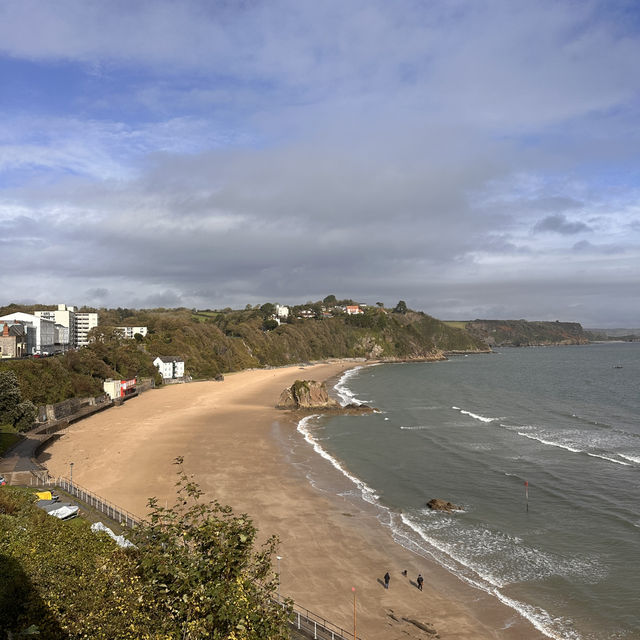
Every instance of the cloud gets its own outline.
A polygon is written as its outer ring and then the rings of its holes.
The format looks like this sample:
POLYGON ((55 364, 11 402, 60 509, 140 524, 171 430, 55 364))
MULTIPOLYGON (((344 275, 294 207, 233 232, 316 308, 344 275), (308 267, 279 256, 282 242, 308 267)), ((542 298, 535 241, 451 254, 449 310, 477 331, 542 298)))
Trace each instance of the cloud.
POLYGON ((277 300, 287 302, 321 298, 329 293, 371 301, 405 299, 412 306, 448 317, 504 313, 512 317, 567 317, 563 313, 604 314, 619 307, 602 304, 621 281, 633 286, 639 245, 637 171, 639 77, 634 67, 640 48, 634 28, 607 4, 550 2, 526 4, 492 1, 471 4, 443 2, 259 2, 245 3, 165 2, 111 3, 63 1, 55 5, 29 0, 0 6, 0 49, 12 103, 0 108, 0 216, 3 262, 11 266, 0 275, 4 296, 76 302, 79 290, 94 304, 215 307, 277 300))
POLYGON ((534 232, 551 232, 563 235, 573 235, 592 230, 585 222, 578 221, 569 221, 564 215, 558 214, 554 214, 546 217, 535 225, 533 229, 534 232))

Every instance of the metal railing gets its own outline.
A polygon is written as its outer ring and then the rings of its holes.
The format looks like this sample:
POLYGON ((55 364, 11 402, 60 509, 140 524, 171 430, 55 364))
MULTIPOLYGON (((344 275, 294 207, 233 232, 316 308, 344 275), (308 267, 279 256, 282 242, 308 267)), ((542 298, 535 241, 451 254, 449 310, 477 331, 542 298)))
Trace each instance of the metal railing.
MULTIPOLYGON (((362 640, 359 636, 354 639, 354 635, 352 631, 346 630, 334 624, 322 617, 312 612, 293 603, 292 611, 292 615, 289 622, 291 627, 313 640, 362 640)), ((285 603, 283 598, 277 596, 273 599, 284 607, 285 603)))
POLYGON ((75 483, 66 478, 59 477, 55 478, 48 477, 43 483, 49 486, 55 486, 76 497, 81 501, 122 525, 131 528, 135 527, 139 521, 134 515, 75 483))

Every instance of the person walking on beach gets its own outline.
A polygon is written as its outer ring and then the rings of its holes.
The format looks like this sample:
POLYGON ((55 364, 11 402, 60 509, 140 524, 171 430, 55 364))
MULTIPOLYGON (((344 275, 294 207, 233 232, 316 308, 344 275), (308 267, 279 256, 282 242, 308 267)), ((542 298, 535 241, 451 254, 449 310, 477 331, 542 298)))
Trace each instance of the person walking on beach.
POLYGON ((384 584, 386 589, 388 589, 389 588, 390 576, 389 572, 387 571, 384 576, 384 584))
POLYGON ((417 578, 417 582, 418 588, 421 592, 423 589, 423 584, 424 580, 421 574, 419 574, 417 578))

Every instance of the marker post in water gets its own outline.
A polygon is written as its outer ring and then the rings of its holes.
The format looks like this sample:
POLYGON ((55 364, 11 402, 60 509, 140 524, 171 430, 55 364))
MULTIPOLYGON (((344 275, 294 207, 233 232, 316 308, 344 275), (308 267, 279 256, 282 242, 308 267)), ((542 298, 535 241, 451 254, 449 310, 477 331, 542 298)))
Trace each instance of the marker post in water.
POLYGON ((529 504, 528 485, 529 487, 528 481, 526 481, 524 482, 525 488, 526 506, 526 510, 528 513, 529 509, 529 504))

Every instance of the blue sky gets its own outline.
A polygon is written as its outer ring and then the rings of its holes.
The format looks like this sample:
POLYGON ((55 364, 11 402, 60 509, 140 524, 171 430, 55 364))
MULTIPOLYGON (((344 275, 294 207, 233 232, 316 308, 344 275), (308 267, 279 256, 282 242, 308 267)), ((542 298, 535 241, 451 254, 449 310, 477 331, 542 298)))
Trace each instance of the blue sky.
POLYGON ((2 301, 133 307, 174 306, 210 308, 276 301, 287 303, 319 299, 331 293, 369 303, 407 301, 408 305, 446 319, 485 317, 577 320, 588 326, 638 326, 640 307, 640 72, 639 10, 636 2, 366 1, 174 2, 0 1, 0 288, 2 301))

